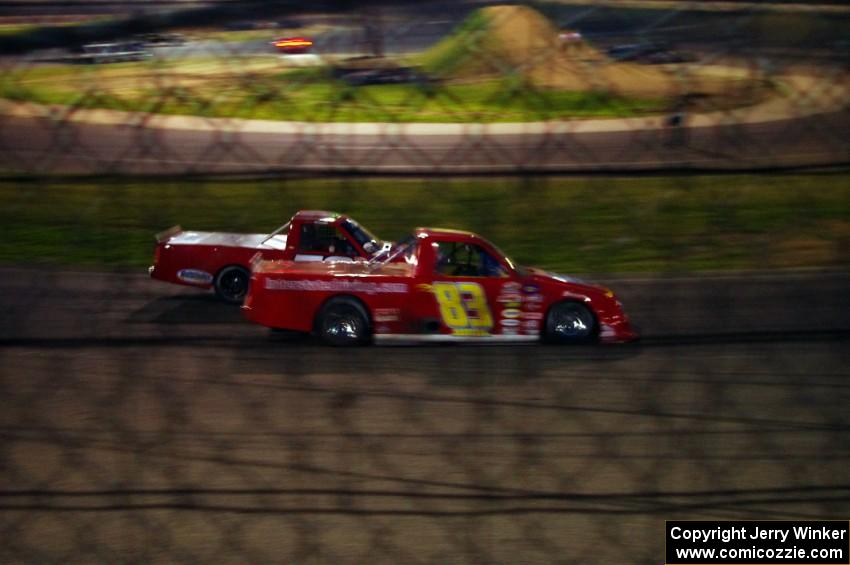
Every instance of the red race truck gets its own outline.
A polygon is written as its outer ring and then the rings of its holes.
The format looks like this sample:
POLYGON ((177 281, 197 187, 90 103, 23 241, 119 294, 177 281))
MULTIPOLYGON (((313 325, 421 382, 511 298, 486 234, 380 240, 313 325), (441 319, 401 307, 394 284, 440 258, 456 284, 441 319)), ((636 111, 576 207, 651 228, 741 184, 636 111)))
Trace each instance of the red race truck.
POLYGON ((248 319, 271 328, 315 333, 326 343, 338 345, 360 344, 372 341, 467 341, 504 342, 544 340, 563 343, 624 342, 638 338, 614 293, 605 287, 537 269, 518 266, 488 241, 472 233, 453 230, 419 228, 409 237, 365 261, 341 263, 258 260, 253 265, 250 289, 242 309, 248 319))
POLYGON ((388 246, 347 216, 327 211, 299 211, 285 224, 268 234, 241 234, 216 232, 184 231, 178 225, 158 234, 153 264, 148 271, 152 278, 166 282, 209 289, 214 288, 217 295, 227 302, 241 303, 248 289, 251 261, 256 254, 263 259, 321 263, 352 262, 366 262, 388 246))

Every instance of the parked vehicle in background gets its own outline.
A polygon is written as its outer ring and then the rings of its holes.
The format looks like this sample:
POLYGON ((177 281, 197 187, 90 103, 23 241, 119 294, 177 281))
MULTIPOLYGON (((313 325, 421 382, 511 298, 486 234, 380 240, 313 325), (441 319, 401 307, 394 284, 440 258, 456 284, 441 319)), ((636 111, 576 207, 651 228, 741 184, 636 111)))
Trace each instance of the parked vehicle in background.
POLYGON ((147 33, 139 36, 139 40, 149 47, 160 47, 177 46, 185 44, 186 40, 184 36, 178 33, 147 33))
POLYGON ((333 77, 351 86, 361 86, 381 84, 391 84, 414 83, 425 85, 431 84, 433 80, 420 69, 416 67, 398 65, 396 61, 387 58, 366 56, 347 59, 336 64, 332 67, 331 72, 333 77))
POLYGON ((518 266, 493 245, 475 234, 453 230, 419 228, 410 236, 369 260, 349 263, 299 263, 283 260, 257 260, 252 267, 251 286, 242 309, 248 319, 271 328, 313 333, 332 345, 353 345, 376 341, 467 341, 506 342, 543 340, 560 343, 625 342, 638 337, 612 290, 570 277, 518 266))
POLYGON ((286 224, 268 234, 241 234, 216 232, 184 231, 179 225, 157 234, 153 265, 148 270, 152 278, 166 282, 209 289, 213 288, 218 296, 227 302, 240 303, 248 290, 252 258, 259 254, 259 258, 291 261, 324 263, 366 261, 389 247, 347 216, 331 212, 306 210, 297 212, 286 224))
POLYGON ((361 86, 383 84, 422 83, 426 84, 430 81, 425 75, 416 69, 411 67, 399 67, 397 68, 373 69, 348 71, 344 72, 334 72, 335 77, 351 86, 361 86))
POLYGON ((98 43, 83 45, 80 51, 75 57, 77 62, 98 64, 136 61, 145 60, 153 55, 145 46, 143 42, 128 42, 98 43))

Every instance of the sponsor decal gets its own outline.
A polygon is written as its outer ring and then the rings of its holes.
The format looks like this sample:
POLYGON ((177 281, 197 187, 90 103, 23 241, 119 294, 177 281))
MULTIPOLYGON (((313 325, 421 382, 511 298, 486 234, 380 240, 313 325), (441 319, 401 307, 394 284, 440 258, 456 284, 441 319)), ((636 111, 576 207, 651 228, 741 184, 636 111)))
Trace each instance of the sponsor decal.
POLYGON ((524 300, 525 302, 534 303, 539 303, 543 301, 544 299, 542 295, 538 294, 532 294, 524 296, 524 300))
POLYGON ((521 306, 521 302, 507 302, 503 304, 505 308, 520 308, 521 306))
POLYGON ((193 269, 183 269, 177 272, 177 278, 185 282, 196 284, 211 284, 213 280, 212 274, 201 270, 193 269))
POLYGON ((418 291, 427 292, 431 292, 433 289, 432 285, 428 284, 419 284, 414 288, 418 291))
POLYGON ((375 322, 393 322, 399 320, 400 313, 400 309, 396 308, 375 308, 373 318, 375 322))
POLYGON ((534 330, 534 331, 538 330, 540 326, 539 321, 531 320, 529 320, 522 323, 522 327, 527 330, 534 330))
POLYGON ((522 296, 519 294, 504 294, 497 297, 497 302, 501 303, 514 302, 519 302, 522 300, 522 296))
POLYGON ((502 317, 510 319, 519 318, 521 314, 520 310, 513 308, 505 308, 501 313, 502 317))
POLYGON ((538 311, 542 309, 542 304, 540 303, 527 303, 526 308, 530 311, 534 312, 538 311))
POLYGON ((500 324, 504 327, 516 327, 520 325, 520 321, 516 319, 501 319, 500 324))
POLYGON ((530 320, 542 320, 543 316, 543 312, 523 312, 521 316, 523 319, 530 320))
POLYGON ((522 289, 523 293, 528 294, 538 294, 540 291, 540 287, 535 284, 527 284, 522 287, 522 289))
POLYGON ((504 292, 519 292, 521 288, 521 284, 514 281, 504 283, 501 289, 504 292))
POLYGON ((507 335, 514 336, 519 335, 519 332, 514 328, 503 328, 501 333, 503 334, 501 335, 507 335))
POLYGON ((374 282, 339 280, 294 280, 265 278, 265 289, 270 290, 320 291, 328 291, 335 292, 339 291, 369 294, 399 294, 408 292, 408 285, 404 283, 374 282))

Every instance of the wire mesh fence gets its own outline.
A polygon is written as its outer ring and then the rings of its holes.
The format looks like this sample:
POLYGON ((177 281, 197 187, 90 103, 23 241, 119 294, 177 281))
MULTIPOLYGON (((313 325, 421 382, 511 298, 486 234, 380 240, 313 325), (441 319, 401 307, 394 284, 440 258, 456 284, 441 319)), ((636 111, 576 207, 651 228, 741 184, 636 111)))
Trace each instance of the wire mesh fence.
POLYGON ((850 186, 843 168, 848 158, 846 6, 732 2, 364 3, 77 4, 16 2, 0 12, 0 220, 5 234, 0 246, 0 563, 66 562, 523 563, 658 562, 664 550, 664 519, 845 518, 850 507, 847 365, 850 186), (268 233, 300 209, 341 209, 392 241, 419 224, 470 229, 494 241, 520 263, 587 274, 615 290, 644 339, 639 345, 323 348, 308 336, 267 331, 209 293, 156 283, 141 274, 154 258, 153 234, 177 223, 195 230, 268 233))
MULTIPOLYGON (((87 329, 73 337, 20 340, 2 348, 3 430, 3 560, 7 562, 101 561, 320 562, 504 562, 656 562, 663 549, 664 519, 805 518, 840 516, 847 512, 846 338, 778 338, 763 334, 646 345, 640 349, 446 348, 338 351, 300 342, 278 341, 214 318, 234 315, 219 304, 151 295, 149 285, 107 282, 99 296, 75 297, 76 306, 99 305, 124 319, 127 308, 143 310, 159 335, 118 339, 87 329)), ((671 292, 621 283, 617 289, 632 302, 671 300, 671 292)), ((51 280, 50 305, 57 307, 76 287, 68 280, 51 280)), ((743 288, 747 296, 780 297, 769 281, 743 288)), ((685 305, 695 298, 681 282, 674 292, 685 305)), ((835 293, 844 285, 837 279, 815 290, 835 293)), ((76 274, 87 285, 99 284, 94 274, 76 274)))
POLYGON ((230 4, 161 16, 143 14, 120 22, 74 23, 29 31, 18 22, 0 43, 3 52, 2 166, 11 172, 138 173, 326 171, 349 172, 485 172, 783 168, 846 163, 847 13, 844 7, 727 6, 724 11, 688 4, 628 8, 564 3, 509 5, 418 3, 383 4, 326 12, 298 12, 288 3, 270 4, 256 17, 253 5, 230 4))

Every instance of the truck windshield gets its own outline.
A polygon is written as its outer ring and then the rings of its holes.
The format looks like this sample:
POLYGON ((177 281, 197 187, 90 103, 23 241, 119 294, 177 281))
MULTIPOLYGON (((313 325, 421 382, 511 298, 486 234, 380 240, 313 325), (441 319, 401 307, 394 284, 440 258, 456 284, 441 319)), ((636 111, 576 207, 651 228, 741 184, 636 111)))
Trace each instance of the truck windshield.
POLYGON ((351 219, 345 219, 339 224, 347 231, 348 231, 355 240, 370 256, 373 255, 381 249, 381 246, 376 237, 364 228, 351 219))
POLYGON ((527 276, 527 270, 517 264, 507 255, 500 249, 496 246, 491 243, 490 244, 496 252, 498 254, 502 257, 507 264, 521 276, 527 276))
POLYGON ((415 255, 418 239, 414 235, 410 235, 393 244, 388 253, 384 253, 376 254, 369 262, 370 267, 377 267, 392 262, 398 258, 403 256, 404 260, 409 263, 415 255))

